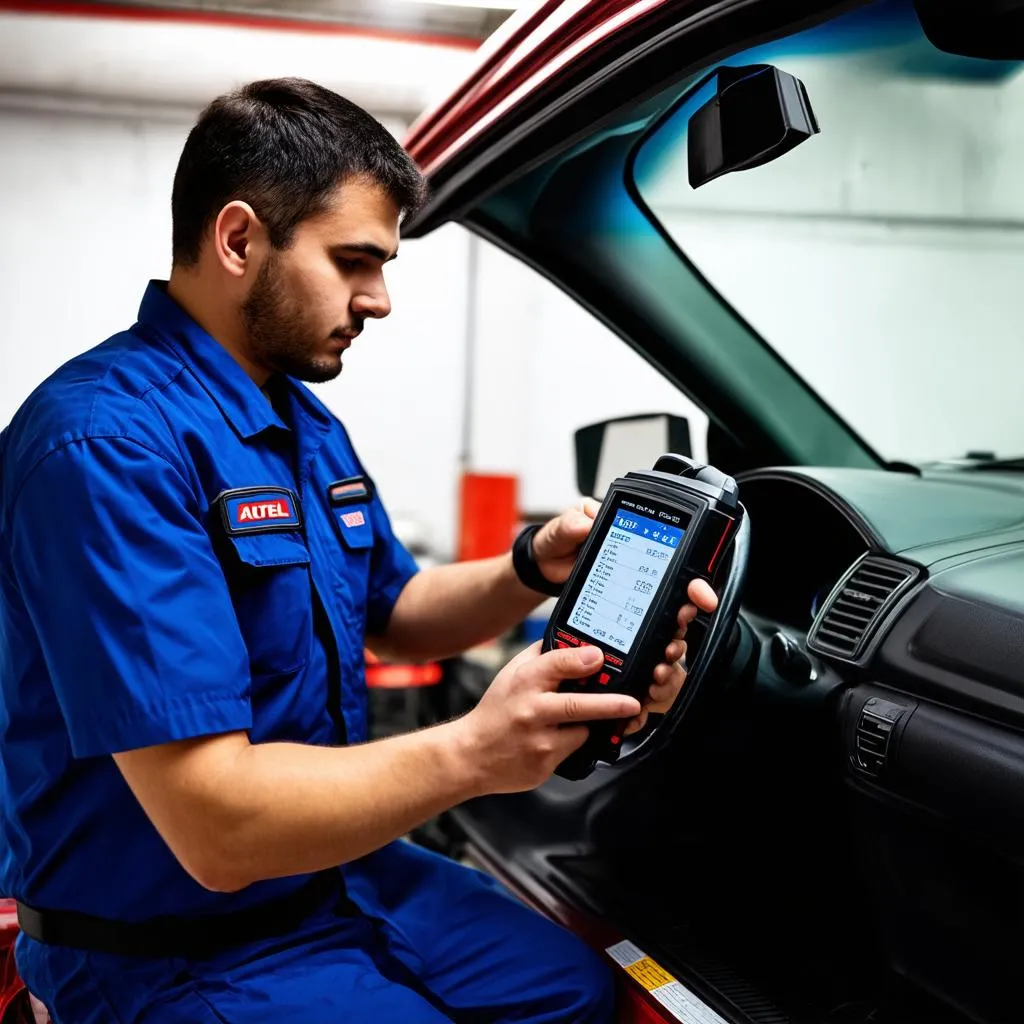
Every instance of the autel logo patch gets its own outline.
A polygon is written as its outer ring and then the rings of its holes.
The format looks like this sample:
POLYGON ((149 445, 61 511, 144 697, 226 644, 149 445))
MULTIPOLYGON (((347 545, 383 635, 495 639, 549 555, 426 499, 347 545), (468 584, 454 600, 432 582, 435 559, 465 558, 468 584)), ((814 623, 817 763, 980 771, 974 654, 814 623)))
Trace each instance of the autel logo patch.
POLYGON ((290 489, 279 487, 248 487, 224 491, 216 500, 220 507, 223 526, 229 534, 291 530, 302 526, 300 505, 296 496, 290 489))
POLYGON ((237 525, 242 523, 269 520, 282 520, 294 518, 289 503, 285 498, 272 502, 247 502, 238 504, 236 508, 237 520, 237 525))

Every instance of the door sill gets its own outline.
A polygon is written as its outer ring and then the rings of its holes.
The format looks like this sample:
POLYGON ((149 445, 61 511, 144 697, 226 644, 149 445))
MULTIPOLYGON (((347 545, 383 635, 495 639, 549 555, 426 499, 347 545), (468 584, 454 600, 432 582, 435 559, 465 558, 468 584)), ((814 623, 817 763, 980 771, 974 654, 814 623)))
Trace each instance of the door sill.
POLYGON ((794 1024, 793 1020, 726 965, 707 957, 681 959, 676 949, 635 932, 626 923, 603 915, 594 894, 575 884, 559 863, 579 858, 579 851, 548 851, 509 860, 470 836, 462 853, 463 862, 494 877, 522 902, 570 930, 607 959, 616 977, 619 999, 618 1024, 794 1024))

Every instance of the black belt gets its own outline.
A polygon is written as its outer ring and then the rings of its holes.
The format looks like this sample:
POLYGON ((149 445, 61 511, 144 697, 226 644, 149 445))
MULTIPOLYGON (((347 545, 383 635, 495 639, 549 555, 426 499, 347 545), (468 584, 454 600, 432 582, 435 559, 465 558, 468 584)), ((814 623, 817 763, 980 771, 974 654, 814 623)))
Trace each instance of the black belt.
POLYGON ((36 909, 18 901, 17 913, 20 929, 29 937, 43 943, 124 956, 170 957, 180 956, 200 958, 249 942, 288 934, 318 908, 330 904, 354 913, 357 908, 346 898, 341 873, 337 869, 317 874, 293 893, 257 906, 225 914, 192 918, 164 917, 138 922, 127 922, 101 918, 77 912, 36 909))

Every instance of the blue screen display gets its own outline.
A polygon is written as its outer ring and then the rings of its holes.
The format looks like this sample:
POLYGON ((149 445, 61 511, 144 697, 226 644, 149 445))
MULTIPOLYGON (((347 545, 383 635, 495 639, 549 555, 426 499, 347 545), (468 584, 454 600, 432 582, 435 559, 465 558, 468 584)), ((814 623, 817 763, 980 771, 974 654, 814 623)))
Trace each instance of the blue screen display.
POLYGON ((667 525, 655 519, 620 510, 615 515, 569 617, 569 625, 625 654, 629 652, 673 557, 685 534, 685 529, 667 525))

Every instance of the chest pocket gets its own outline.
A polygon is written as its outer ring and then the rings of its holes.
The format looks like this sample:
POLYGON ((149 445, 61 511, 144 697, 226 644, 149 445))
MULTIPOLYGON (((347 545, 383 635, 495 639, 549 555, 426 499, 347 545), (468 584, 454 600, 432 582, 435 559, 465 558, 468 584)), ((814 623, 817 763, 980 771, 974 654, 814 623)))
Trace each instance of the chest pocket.
POLYGON ((344 592, 341 596, 349 606, 352 619, 365 620, 370 578, 371 554, 374 543, 374 535, 368 504, 354 504, 331 508, 330 513, 340 540, 343 564, 342 581, 344 592))
POLYGON ((252 677, 290 673, 304 666, 309 659, 313 633, 313 611, 309 553, 299 532, 290 533, 242 534, 223 538, 222 562, 238 619, 249 654, 252 677))

